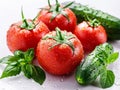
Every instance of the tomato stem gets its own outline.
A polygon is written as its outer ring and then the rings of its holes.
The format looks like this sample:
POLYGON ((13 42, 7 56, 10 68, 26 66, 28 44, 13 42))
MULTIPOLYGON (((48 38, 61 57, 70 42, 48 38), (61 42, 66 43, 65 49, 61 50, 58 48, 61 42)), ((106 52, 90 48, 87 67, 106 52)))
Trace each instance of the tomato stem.
POLYGON ((48 4, 51 9, 51 7, 50 0, 48 0, 48 4))
POLYGON ((59 12, 60 5, 58 1, 59 0, 56 0, 56 11, 59 12))
POLYGON ((56 4, 59 4, 58 1, 59 0, 56 0, 56 4))
POLYGON ((23 9, 21 7, 21 13, 22 19, 22 23, 20 27, 28 30, 33 30, 35 27, 35 25, 33 21, 34 19, 32 21, 28 22, 27 21, 24 16, 23 9))
MULTIPOLYGON (((71 2, 65 6, 63 7, 61 7, 58 1, 59 0, 56 0, 56 4, 52 6, 51 7, 50 0, 48 0, 48 4, 50 8, 48 11, 48 12, 52 13, 52 18, 51 16, 50 23, 57 15, 62 14, 66 19, 67 17, 67 19, 69 23, 69 18, 67 13, 65 13, 64 9, 71 5, 73 2, 71 2)), ((44 7, 44 9, 45 9, 45 8, 44 7)), ((46 8, 46 10, 47 10, 47 9, 46 8)))
POLYGON ((28 26, 28 23, 24 16, 23 9, 21 8, 22 22, 26 25, 24 26, 28 26))
POLYGON ((57 12, 59 12, 59 8, 60 6, 61 5, 57 4, 56 9, 57 12))
POLYGON ((59 28, 56 28, 56 33, 58 37, 60 40, 64 40, 64 38, 62 34, 62 33, 59 28))

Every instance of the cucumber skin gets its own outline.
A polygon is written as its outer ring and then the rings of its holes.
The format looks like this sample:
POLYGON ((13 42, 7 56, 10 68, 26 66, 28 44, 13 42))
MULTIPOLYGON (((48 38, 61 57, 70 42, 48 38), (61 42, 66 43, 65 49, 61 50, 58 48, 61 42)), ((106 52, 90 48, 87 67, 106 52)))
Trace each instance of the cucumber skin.
MULTIPOLYGON (((85 20, 86 20, 85 17, 86 14, 90 19, 95 19, 95 18, 100 21, 101 25, 104 26, 105 29, 109 40, 120 40, 120 19, 109 14, 101 11, 102 10, 97 10, 81 4, 80 3, 75 3, 74 1, 72 5, 67 8, 69 8, 74 12, 77 18, 77 22, 79 23, 85 20)), ((65 5, 69 3, 70 2, 64 2, 63 5, 65 5)))

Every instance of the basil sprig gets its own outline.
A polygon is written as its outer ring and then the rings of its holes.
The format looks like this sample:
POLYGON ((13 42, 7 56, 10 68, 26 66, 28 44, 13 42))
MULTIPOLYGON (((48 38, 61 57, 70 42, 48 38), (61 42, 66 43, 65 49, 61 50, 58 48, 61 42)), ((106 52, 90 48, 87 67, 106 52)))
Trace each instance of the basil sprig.
POLYGON ((102 44, 96 47, 94 51, 89 54, 85 59, 77 68, 76 72, 75 77, 77 81, 80 85, 86 85, 91 84, 97 81, 100 85, 102 88, 106 88, 111 87, 114 83, 115 77, 114 73, 110 70, 108 70, 107 66, 112 63, 118 58, 119 54, 118 52, 114 52, 113 49, 112 45, 108 44, 109 43, 105 43, 103 44, 102 44))
POLYGON ((41 85, 45 80, 46 76, 45 77, 45 72, 38 66, 32 64, 32 61, 34 57, 34 49, 30 48, 32 49, 29 49, 25 52, 19 51, 21 50, 15 51, 13 56, 11 55, 4 57, 0 59, 0 63, 7 64, 7 65, 4 70, 0 78, 1 78, 1 79, 6 77, 15 76, 21 73, 22 72, 23 72, 25 76, 29 79, 31 79, 31 78, 35 81, 41 85))

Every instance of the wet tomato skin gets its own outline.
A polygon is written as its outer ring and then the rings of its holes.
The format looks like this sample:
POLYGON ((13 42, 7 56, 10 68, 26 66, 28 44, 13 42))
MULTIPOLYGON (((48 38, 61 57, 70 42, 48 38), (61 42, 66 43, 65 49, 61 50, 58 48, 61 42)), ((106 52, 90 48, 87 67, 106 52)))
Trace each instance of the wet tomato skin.
MULTIPOLYGON (((20 27, 22 23, 22 21, 19 21, 19 22, 12 24, 7 32, 7 43, 8 47, 12 53, 13 52, 17 50, 20 50, 25 51, 30 48, 36 48, 37 44, 42 37, 49 32, 49 30, 46 25, 42 22, 39 22, 33 30, 27 30, 23 28, 20 27)), ((28 20, 28 22, 31 22, 31 20, 28 20)))
POLYGON ((51 31, 55 30, 56 27, 58 27, 62 30, 65 30, 73 32, 73 31, 75 28, 77 20, 75 15, 69 8, 65 8, 64 12, 68 15, 69 21, 64 15, 60 14, 58 14, 51 22, 52 14, 52 13, 47 10, 44 10, 43 8, 43 10, 39 12, 37 19, 36 17, 36 22, 43 21, 48 27, 51 31))
POLYGON ((81 42, 83 46, 85 52, 92 52, 90 51, 94 50, 94 48, 98 45, 103 43, 107 41, 107 35, 105 30, 104 27, 100 25, 96 27, 93 27, 89 26, 89 24, 85 21, 83 21, 83 22, 77 25, 74 31, 74 33, 78 38, 81 42))
MULTIPOLYGON (((83 52, 84 54, 83 48, 80 41, 78 40, 76 36, 75 37, 75 38, 69 40, 73 43, 75 49, 73 54, 73 50, 66 44, 61 44, 54 47, 50 49, 51 46, 56 43, 56 41, 52 39, 42 40, 39 42, 37 47, 36 54, 38 61, 40 65, 40 67, 41 65, 43 69, 52 74, 57 75, 64 75, 69 74, 74 71, 74 70, 80 63, 84 55, 83 52)), ((48 34, 50 35, 52 35, 50 34, 55 35, 55 31, 53 31, 45 35, 49 35, 48 34)))

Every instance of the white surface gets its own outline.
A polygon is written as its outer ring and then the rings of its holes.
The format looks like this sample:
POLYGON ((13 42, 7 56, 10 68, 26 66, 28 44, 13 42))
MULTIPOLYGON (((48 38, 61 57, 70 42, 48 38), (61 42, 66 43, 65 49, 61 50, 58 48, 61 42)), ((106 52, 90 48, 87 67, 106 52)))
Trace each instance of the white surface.
MULTIPOLYGON (((23 6, 25 17, 30 18, 34 18, 35 16, 38 12, 40 7, 47 5, 47 0, 0 0, 0 57, 2 57, 11 54, 7 47, 6 42, 6 32, 11 24, 20 20, 21 20, 21 13, 20 15, 21 6, 23 6)), ((27 79, 22 75, 24 74, 20 74, 19 76, 2 79, 0 81, 0 90, 101 90, 103 89, 93 86, 81 86, 77 84, 74 78, 74 75, 63 77, 54 76, 49 74, 46 74, 46 79, 43 85, 40 85, 33 81, 34 80, 27 79)), ((77 0, 75 1, 82 3, 80 4, 88 5, 91 7, 102 10, 120 18, 120 7, 119 9, 120 0, 77 0)), ((113 70, 115 73, 116 78, 115 83, 113 86, 105 90, 120 90, 120 57, 116 62, 112 64, 109 68, 113 70)), ((120 41, 114 41, 116 42, 111 42, 113 45, 116 51, 120 52, 120 41)), ((0 76, 5 66, 1 65, 0 66, 0 76)), ((59 0, 59 2, 68 1, 66 0, 59 0)), ((53 2, 56 0, 50 0, 53 2)))

